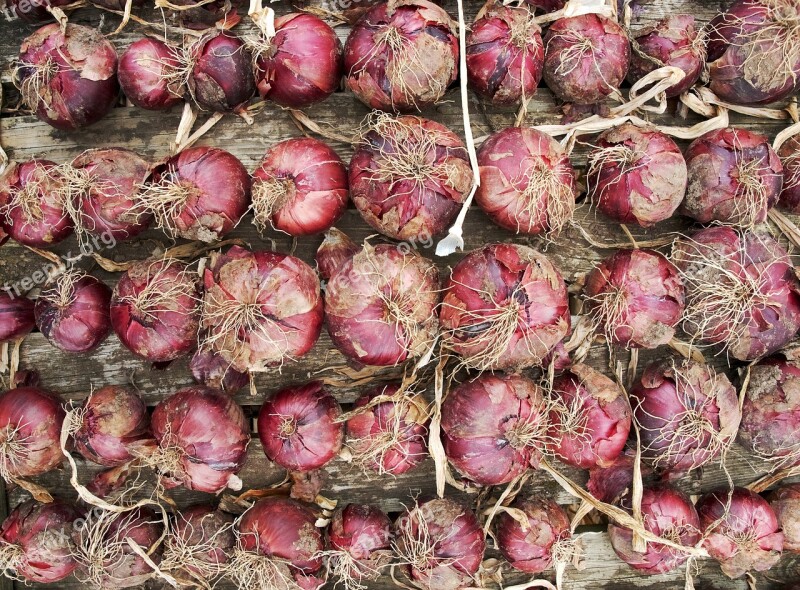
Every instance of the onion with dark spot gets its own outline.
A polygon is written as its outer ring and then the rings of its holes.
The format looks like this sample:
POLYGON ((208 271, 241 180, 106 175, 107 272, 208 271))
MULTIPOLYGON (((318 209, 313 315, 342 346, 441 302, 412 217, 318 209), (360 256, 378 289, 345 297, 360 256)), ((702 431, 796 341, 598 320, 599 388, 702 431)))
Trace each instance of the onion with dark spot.
POLYGON ((217 112, 238 112, 244 110, 248 102, 255 93, 255 82, 251 66, 252 58, 243 41, 237 37, 225 32, 215 31, 200 38, 186 50, 179 68, 190 68, 190 74, 185 78, 189 94, 201 109, 217 112))

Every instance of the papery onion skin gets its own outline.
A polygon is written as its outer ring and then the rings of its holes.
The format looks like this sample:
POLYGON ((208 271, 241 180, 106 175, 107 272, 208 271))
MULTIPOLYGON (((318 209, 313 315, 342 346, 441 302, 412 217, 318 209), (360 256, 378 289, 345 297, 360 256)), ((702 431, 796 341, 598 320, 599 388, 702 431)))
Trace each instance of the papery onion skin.
POLYGON ((608 377, 584 364, 576 364, 555 379, 550 394, 548 439, 548 449, 567 464, 586 469, 611 465, 623 450, 631 427, 631 410, 627 399, 621 388, 608 377))
POLYGON ((10 291, 0 290, 0 344, 18 339, 26 335, 35 327, 34 302, 27 298, 28 297, 12 295, 10 291))
POLYGON ((405 568, 413 584, 420 588, 443 590, 455 590, 470 585, 480 566, 485 548, 484 534, 473 512, 452 499, 443 498, 425 501, 406 511, 395 522, 396 545, 395 550, 407 564, 405 568), (430 550, 417 552, 414 547, 421 544, 430 550))
POLYGON ((206 331, 206 344, 228 361, 231 367, 241 372, 268 367, 280 366, 285 362, 301 357, 311 349, 320 334, 323 317, 323 307, 318 277, 308 265, 299 259, 282 253, 263 251, 252 252, 235 245, 225 253, 213 253, 203 275, 205 289, 202 326, 206 331), (259 310, 254 323, 245 320, 255 314, 255 307, 259 310), (243 310, 250 315, 242 315, 243 310))
POLYGON ((199 324, 199 286, 190 269, 182 262, 167 259, 135 263, 122 275, 113 292, 110 310, 112 326, 123 345, 137 355, 151 362, 163 362, 173 360, 191 352, 196 347, 199 324), (151 291, 161 294, 150 304, 137 304, 136 297, 151 291))
POLYGON ((648 478, 652 475, 652 471, 646 463, 644 464, 636 459, 629 450, 620 455, 608 466, 589 470, 589 476, 586 486, 586 490, 599 500, 609 504, 615 504, 632 488, 634 477, 634 466, 637 461, 641 469, 642 477, 646 484, 648 478))
POLYGON ((566 286, 560 273, 544 255, 526 246, 511 244, 490 244, 468 254, 452 269, 451 276, 445 284, 440 320, 446 347, 460 355, 465 365, 482 370, 522 368, 539 364, 570 331, 570 322, 566 286))
POLYGON ((19 562, 14 559, 2 565, 27 583, 53 583, 64 579, 77 569, 78 565, 73 556, 74 548, 70 534, 73 522, 81 515, 75 506, 57 498, 53 502, 45 504, 29 499, 15 507, 0 525, 0 549, 4 549, 4 556, 8 545, 14 546, 20 553, 19 562))
POLYGON ((195 381, 199 384, 230 393, 234 393, 249 384, 249 375, 245 372, 240 372, 231 367, 231 363, 223 358, 220 354, 203 347, 195 352, 190 362, 190 370, 195 381))
POLYGON ((765 459, 778 462, 782 467, 791 467, 800 462, 800 366, 796 362, 785 360, 779 357, 772 357, 750 367, 750 376, 742 408, 742 420, 739 431, 739 440, 745 448, 765 459))
POLYGON ((262 229, 268 225, 293 236, 313 235, 331 228, 346 210, 348 199, 348 183, 347 168, 334 150, 321 141, 311 138, 293 138, 279 143, 269 149, 253 174, 252 195, 255 223, 262 229))
POLYGON ((93 124, 105 116, 116 102, 119 90, 117 79, 117 56, 114 47, 97 30, 84 26, 67 24, 65 34, 57 23, 43 26, 23 41, 20 51, 17 78, 24 101, 36 114, 39 119, 60 130, 73 130, 93 124))
POLYGON ((270 460, 291 471, 307 472, 322 467, 336 456, 342 447, 344 436, 344 425, 337 420, 341 414, 341 409, 338 403, 318 380, 304 385, 282 389, 269 397, 262 406, 258 418, 258 431, 264 452, 270 460))
POLYGON ((518 375, 484 374, 452 389, 443 402, 441 413, 442 442, 449 462, 464 477, 479 485, 498 485, 508 483, 531 467, 537 467, 544 449, 547 430, 547 417, 542 391, 533 381, 518 375))
POLYGON ((336 511, 333 516, 328 531, 328 540, 334 549, 347 552, 354 560, 370 560, 375 552, 389 550, 392 533, 391 528, 392 524, 387 515, 375 506, 351 503, 336 511))
POLYGON ((349 260, 361 249, 360 246, 356 245, 348 236, 341 231, 333 227, 326 232, 322 243, 317 250, 315 257, 318 272, 322 280, 327 281, 349 260))
POLYGON ((553 550, 557 544, 568 542, 571 538, 569 517, 562 507, 553 501, 545 498, 532 497, 515 501, 512 506, 524 513, 527 518, 526 528, 506 512, 499 513, 496 518, 495 531, 498 547, 503 556, 515 569, 531 574, 539 573, 550 567, 554 560, 553 550))
POLYGON ((0 465, 0 470, 5 478, 29 477, 48 472, 61 464, 64 458, 59 444, 61 429, 65 415, 61 400, 57 395, 35 387, 19 387, 7 391, 0 396, 0 446, 3 450, 0 465))
POLYGON ((782 484, 778 489, 770 493, 769 498, 770 505, 775 513, 779 527, 782 531, 784 536, 783 550, 795 553, 800 553, 800 483, 782 484))
POLYGON ((647 249, 619 250, 596 266, 587 276, 584 291, 588 313, 598 322, 598 331, 604 334, 612 344, 626 347, 652 349, 667 343, 673 338, 685 306, 685 291, 677 269, 660 253, 647 249))
POLYGON ((427 0, 400 0, 392 3, 384 2, 370 9, 354 26, 344 46, 344 67, 347 87, 365 104, 371 108, 386 111, 406 112, 419 110, 434 104, 442 98, 446 90, 457 78, 459 53, 458 38, 453 32, 454 23, 445 10, 427 0))
POLYGON ((665 134, 654 129, 642 128, 629 122, 603 132, 597 140, 595 149, 589 154, 587 177, 587 195, 602 213, 619 222, 649 227, 672 216, 684 199, 688 179, 687 164, 677 144, 665 134))
POLYGON ((481 146, 477 154, 481 183, 475 194, 476 202, 495 223, 506 229, 519 233, 534 235, 549 232, 557 232, 572 218, 577 192, 574 170, 568 157, 558 142, 546 134, 535 129, 526 127, 510 127, 491 135, 481 146))
POLYGON ((135 391, 126 387, 113 385, 104 387, 91 393, 81 407, 78 429, 72 436, 75 448, 84 458, 107 467, 112 467, 124 464, 134 458, 132 452, 137 446, 153 439, 150 433, 150 419, 145 403, 135 391))
POLYGON ((680 361, 674 359, 648 365, 639 381, 630 392, 634 416, 638 423, 642 447, 642 456, 652 462, 655 468, 671 477, 683 474, 708 463, 718 457, 735 436, 741 419, 736 390, 725 375, 704 364, 688 360, 680 361))
POLYGON ((436 307, 439 302, 439 282, 438 271, 434 264, 413 250, 409 252, 397 246, 386 244, 373 245, 365 243, 363 248, 342 266, 331 278, 327 286, 325 301, 325 314, 328 331, 335 346, 349 358, 367 365, 390 366, 427 354, 434 341, 437 333, 436 307))
POLYGON ((625 31, 613 20, 597 14, 587 14, 578 16, 558 19, 550 25, 544 37, 545 53, 543 75, 545 81, 557 98, 565 102, 581 105, 594 104, 616 91, 626 76, 630 55, 630 45, 625 31), (590 50, 580 49, 583 43, 590 43, 590 50))
POLYGON ((392 117, 388 115, 372 116, 349 164, 349 178, 352 200, 366 222, 376 230, 396 240, 409 241, 413 244, 425 243, 445 230, 458 213, 472 186, 473 176, 469 163, 467 150, 459 137, 440 123, 414 116, 392 117))
POLYGON ((200 386, 193 386, 179 391, 159 403, 153 412, 151 420, 153 434, 158 441, 162 452, 175 452, 178 456, 177 469, 164 474, 168 484, 177 485, 181 484, 189 489, 218 494, 227 487, 235 490, 241 488, 241 482, 235 474, 240 470, 246 459, 246 451, 250 438, 248 422, 241 408, 225 393, 200 386))
POLYGON ((632 43, 631 60, 627 78, 631 83, 635 83, 646 75, 659 67, 668 66, 680 68, 685 74, 683 80, 667 88, 665 93, 668 98, 677 96, 694 85, 702 73, 705 59, 704 35, 697 27, 693 16, 689 14, 674 14, 665 17, 654 24, 638 32, 632 43))
POLYGON ((225 32, 214 32, 203 37, 192 46, 192 71, 187 83, 189 93, 201 109, 217 112, 234 112, 244 109, 246 104, 255 93, 256 87, 251 65, 252 59, 242 40, 225 32))
POLYGON ((255 77, 259 95, 263 98, 289 108, 303 108, 326 99, 339 88, 342 75, 342 46, 333 29, 319 17, 306 13, 292 13, 275 19, 275 36, 265 42, 269 47, 258 53, 255 62, 255 77))
POLYGON ((165 110, 181 102, 185 90, 170 80, 179 65, 175 48, 157 39, 146 37, 131 44, 120 57, 118 72, 119 83, 124 94, 134 105, 147 110, 165 110))
POLYGON ((55 162, 34 159, 20 164, 10 163, 8 168, 0 179, 0 224, 8 235, 21 244, 39 248, 48 248, 64 239, 73 233, 73 223, 64 206, 63 197, 60 192, 63 188, 62 180, 57 176, 55 162))
POLYGON ((232 154, 222 149, 202 146, 186 149, 154 168, 148 184, 141 195, 142 203, 155 213, 158 225, 174 236, 190 240, 213 242, 223 237, 236 226, 249 207, 251 192, 251 182, 249 174, 241 162, 232 154), (159 191, 175 191, 167 198, 171 201, 166 205, 159 198, 159 191))
POLYGON ((115 240, 126 240, 138 235, 148 227, 151 217, 138 205, 136 197, 150 171, 150 163, 130 150, 118 148, 88 149, 71 162, 71 167, 88 176, 89 183, 80 196, 81 226, 92 235, 101 236, 109 236, 115 240))
POLYGON ((104 283, 91 275, 76 271, 67 271, 63 274, 55 277, 45 284, 35 304, 35 314, 37 327, 49 342, 61 350, 73 353, 85 353, 98 347, 105 339, 111 331, 109 308, 112 292, 104 283))
POLYGON ((190 572, 202 575, 204 570, 215 572, 229 563, 231 554, 236 544, 235 534, 233 528, 234 517, 210 505, 200 504, 182 510, 175 516, 170 534, 165 541, 165 562, 169 559, 171 546, 183 546, 191 551, 191 559, 173 564, 179 567, 183 566, 190 572), (176 543, 171 537, 179 539, 176 543))
MULTIPOLYGON (((686 547, 694 547, 701 538, 700 518, 689 497, 679 490, 663 484, 652 487, 646 487, 642 492, 641 509, 644 529, 660 537, 665 537, 686 547)), ((618 557, 633 568, 647 574, 656 574, 674 571, 689 559, 689 554, 658 543, 648 542, 645 552, 636 552, 633 547, 633 531, 612 522, 608 527, 609 537, 613 548, 618 557)), ((623 503, 626 510, 630 511, 630 497, 623 503)))
POLYGON ((759 495, 744 488, 736 487, 732 491, 727 488, 716 490, 705 495, 698 502, 696 507, 700 518, 701 525, 705 531, 703 546, 713 558, 720 562, 721 569, 729 578, 737 578, 749 571, 766 571, 779 561, 783 547, 784 536, 779 527, 776 516, 768 502, 759 495))
POLYGON ((497 3, 490 3, 483 8, 472 25, 466 40, 466 59, 469 85, 478 95, 496 105, 512 105, 531 98, 535 93, 542 75, 544 49, 539 26, 533 21, 532 12, 525 8, 516 8, 497 3))
POLYGON ((682 213, 702 223, 715 221, 749 227, 766 221, 768 210, 776 204, 781 192, 783 180, 783 169, 779 158, 772 148, 767 136, 737 128, 727 128, 708 132, 691 143, 685 152, 688 169, 688 180, 686 196, 681 208, 682 213))
POLYGON ((785 141, 778 150, 777 153, 781 160, 783 168, 783 184, 782 191, 779 198, 778 207, 794 214, 800 214, 800 137, 794 136, 785 141))
POLYGON ((749 231, 739 232, 729 227, 711 227, 699 231, 689 238, 679 238, 673 246, 672 261, 679 270, 686 292, 686 309, 684 315, 683 330, 701 343, 723 347, 729 355, 738 360, 753 360, 777 351, 792 339, 800 327, 800 283, 794 273, 789 257, 781 245, 770 236, 749 231))
MULTIPOLYGON (((347 445, 358 462, 381 474, 385 472, 395 475, 403 474, 414 468, 428 457, 427 448, 427 414, 425 410, 427 403, 421 396, 408 392, 404 392, 402 402, 384 401, 349 419, 346 424, 347 436, 347 445), (385 436, 391 436, 391 445, 384 448, 376 455, 376 447, 385 436)), ((354 405, 354 409, 363 407, 379 396, 396 396, 400 388, 399 384, 375 387, 357 399, 354 405)))

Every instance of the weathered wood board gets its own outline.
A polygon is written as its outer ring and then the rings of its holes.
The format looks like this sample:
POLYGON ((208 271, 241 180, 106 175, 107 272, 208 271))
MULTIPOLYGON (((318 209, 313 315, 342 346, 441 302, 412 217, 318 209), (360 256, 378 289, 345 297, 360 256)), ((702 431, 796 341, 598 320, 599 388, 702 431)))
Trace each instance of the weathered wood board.
MULTIPOLYGON (((75 133, 58 132, 30 116, 5 111, 0 123, 0 141, 13 160, 40 157, 62 162, 93 146, 124 146, 154 160, 165 156, 180 119, 180 109, 162 114, 121 106, 97 125, 75 133)), ((25 340, 21 353, 21 367, 39 370, 43 385, 74 401, 84 398, 91 389, 110 384, 134 383, 150 406, 191 381, 186 361, 176 361, 164 370, 155 370, 128 352, 113 335, 92 355, 72 357, 56 350, 37 332, 25 340)), ((554 243, 516 236, 494 226, 478 209, 470 211, 465 228, 467 250, 491 241, 515 241, 544 249, 572 284, 617 246, 630 243, 621 229, 584 204, 577 211, 576 222, 584 231, 569 227, 554 243), (594 246, 584 238, 591 235, 594 246)), ((325 468, 328 479, 323 493, 342 502, 370 502, 393 514, 417 498, 435 494, 433 464, 430 459, 408 474, 394 478, 367 478, 345 462, 338 459, 325 468)), ((636 588, 670 589, 683 587, 684 571, 645 578, 615 557, 602 526, 584 532, 584 569, 568 568, 566 588, 626 590, 636 588)), ((265 395, 287 384, 323 377, 336 383, 332 391, 344 406, 350 404, 365 387, 354 385, 343 368, 347 365, 325 333, 308 356, 276 373, 258 375, 256 397, 243 389, 235 397, 253 419, 265 395)), ((236 117, 225 117, 200 143, 231 150, 251 171, 269 146, 301 133, 286 112, 268 104, 251 125, 236 117)), ((727 483, 729 474, 740 485, 755 480, 769 468, 735 445, 727 458, 727 472, 717 465, 683 479, 677 484, 693 495, 727 483)), ((369 111, 351 95, 341 91, 306 113, 320 124, 342 135, 351 134, 369 111)), ((34 253, 11 242, 0 248, 0 288, 34 280, 46 262, 34 253)), ((260 237, 247 216, 232 234, 255 248, 273 248, 291 252, 310 263, 321 238, 293 240, 275 232, 260 237)), ((725 3, 697 0, 655 0, 643 3, 636 15, 635 25, 650 23, 667 14, 689 12, 701 21, 708 21, 725 3)), ((0 78, 9 102, 15 99, 8 68, 23 38, 33 29, 27 25, 0 17, 0 78)), ((118 261, 142 259, 173 244, 161 233, 151 229, 133 242, 103 247, 100 255, 118 261)), ((241 474, 246 488, 260 488, 283 479, 284 473, 266 459, 256 438, 249 448, 248 461, 241 474)), ((514 111, 484 106, 471 95, 469 105, 476 138, 514 123, 514 111)), ((759 590, 781 588, 800 579, 800 561, 787 555, 774 570, 755 577, 759 590)), ((712 560, 696 563, 696 588, 747 589, 745 580, 728 580, 712 560)), ((544 86, 531 103, 527 123, 531 125, 559 122, 558 106, 544 86)), ((424 113, 461 134, 461 110, 458 92, 453 89, 441 104, 424 113)), ((574 500, 545 474, 536 472, 526 486, 525 492, 547 495, 566 505, 574 500)), ((651 229, 633 231, 637 240, 651 239, 670 232, 686 232, 693 226, 685 219, 676 218, 651 229)), ((731 123, 773 135, 788 123, 731 115, 731 123)), ((337 226, 359 241, 373 233, 351 208, 337 226)), ((116 26, 117 16, 100 17, 94 9, 83 9, 74 14, 74 21, 94 23, 107 33, 116 26)), ((65 471, 47 474, 36 481, 57 493, 74 497, 65 471)), ((180 507, 211 499, 206 495, 178 489, 171 494, 180 507)), ((594 346, 587 362, 601 370, 607 370, 608 350, 602 345, 594 346)), ((143 34, 143 28, 132 25, 112 40, 121 49, 143 34)), ((86 257, 77 263, 113 286, 117 276, 102 270, 86 257)), ((576 168, 583 169, 591 137, 576 146, 571 159, 576 168)), ((0 502, 0 510, 23 500, 27 493, 11 488, 0 502)), ((671 353, 666 348, 641 354, 639 367, 671 353)), ((61 256, 70 257, 78 253, 73 239, 54 248, 61 256)), ((735 371, 722 356, 709 356, 712 363, 734 377, 735 371)), ((72 579, 45 587, 67 590, 85 587, 81 582, 72 579)), ((673 112, 653 119, 659 123, 688 124, 697 119, 677 122, 673 112)), ((480 8, 480 0, 468 0, 465 6, 469 22, 480 8)), ((99 469, 79 459, 82 480, 99 469)), ((563 472, 583 483, 587 474, 564 466, 563 472)), ((437 260, 444 274, 460 255, 437 260)), ((345 160, 352 152, 348 145, 335 142, 334 146, 345 160)), ((523 582, 527 577, 508 572, 507 583, 523 582)), ((369 586, 378 589, 392 586, 387 577, 369 586)), ((419 246, 425 256, 434 257, 432 243, 419 246)), ((465 494, 448 487, 448 494, 470 500, 465 494)), ((289 5, 275 5, 278 13, 290 11, 289 5)), ((338 32, 344 40, 349 28, 340 26, 338 32)), ((454 15, 454 1, 445 4, 454 15)))

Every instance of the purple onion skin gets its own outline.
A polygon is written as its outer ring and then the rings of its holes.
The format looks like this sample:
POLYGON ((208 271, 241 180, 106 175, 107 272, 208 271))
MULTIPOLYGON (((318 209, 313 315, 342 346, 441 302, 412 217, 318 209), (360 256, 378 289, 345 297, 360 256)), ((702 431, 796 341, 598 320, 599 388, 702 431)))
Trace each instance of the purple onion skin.
POLYGON ((163 78, 170 73, 170 68, 178 67, 175 49, 158 39, 146 37, 132 43, 119 58, 118 77, 123 93, 135 105, 146 110, 165 110, 183 101, 184 88, 176 88, 163 78))
POLYGON ((334 274, 358 252, 362 249, 357 245, 345 234, 334 227, 329 229, 326 233, 322 243, 316 252, 315 259, 318 272, 322 280, 329 281, 334 274))
POLYGON ((766 571, 780 560, 785 535, 780 531, 776 515, 766 500, 757 494, 746 489, 737 487, 732 492, 726 488, 716 490, 705 495, 698 502, 696 506, 705 535, 703 546, 713 558, 720 562, 721 569, 729 578, 737 578, 749 571, 766 571))
POLYGON ((60 130, 73 130, 93 124, 105 116, 116 103, 119 91, 117 76, 117 56, 114 47, 95 29, 78 25, 67 25, 66 33, 62 33, 59 24, 49 24, 39 29, 23 41, 19 57, 20 64, 32 64, 19 71, 20 84, 24 87, 26 80, 36 72, 34 66, 44 64, 49 60, 58 67, 56 73, 48 74, 40 92, 31 92, 25 99, 29 107, 34 109, 39 119, 60 130))
POLYGON ((570 539, 570 520, 565 510, 553 501, 545 498, 532 497, 521 501, 517 500, 512 506, 521 511, 526 515, 528 527, 523 529, 523 525, 506 512, 498 513, 495 528, 498 547, 504 558, 516 569, 529 574, 538 574, 553 565, 553 548, 556 543, 570 539))
POLYGON ((37 327, 50 343, 65 352, 84 353, 97 348, 105 339, 111 331, 109 308, 111 297, 111 289, 92 275, 84 275, 65 286, 60 283, 58 277, 46 284, 35 304, 35 314, 37 327))
POLYGON ((35 325, 34 304, 28 297, 12 295, 10 291, 0 291, 0 344, 18 339, 29 333, 35 325))
POLYGON ((255 93, 256 87, 251 65, 251 57, 243 42, 238 38, 220 31, 200 40, 194 48, 195 58, 192 74, 188 82, 189 92, 201 109, 217 112, 231 112, 241 110, 255 93))
POLYGON ((796 214, 800 214, 800 136, 793 136, 784 142, 777 152, 783 167, 783 186, 778 203, 778 207, 790 213, 796 214))
POLYGON ((217 353, 208 349, 202 348, 195 352, 190 362, 190 370, 195 381, 200 384, 229 393, 234 393, 249 384, 249 375, 243 372, 239 372, 217 353))
POLYGON ((557 98, 565 102, 581 105, 593 104, 599 102, 619 88, 627 73, 630 54, 630 45, 625 31, 614 21, 595 13, 556 20, 549 28, 544 38, 545 54, 543 76, 545 81, 557 98), (579 52, 574 56, 567 52, 577 44, 589 40, 597 50, 579 52))
POLYGON ((32 24, 38 24, 53 20, 53 15, 46 9, 49 7, 55 7, 59 8, 73 3, 72 0, 7 0, 6 7, 14 16, 27 23, 32 24))
POLYGON ((783 484, 769 495, 770 505, 775 513, 780 528, 784 535, 784 541, 783 550, 795 553, 800 553, 800 483, 783 484))
POLYGON ((337 511, 332 518, 328 533, 328 539, 330 544, 334 549, 347 552, 356 560, 371 560, 375 551, 385 551, 390 549, 391 533, 391 522, 386 514, 376 507, 362 504, 349 504, 343 508, 337 511))
MULTIPOLYGON (((196 547, 202 545, 208 549, 202 553, 194 553, 192 558, 209 565, 216 566, 227 564, 236 545, 235 533, 232 526, 234 520, 233 516, 210 505, 200 504, 182 510, 174 518, 174 528, 171 532, 172 536, 181 538, 182 544, 188 547, 196 547)), ((186 565, 187 570, 193 572, 192 566, 186 565)), ((168 536, 166 541, 168 550, 170 540, 168 536)))
POLYGON ((680 68, 686 75, 682 81, 666 89, 666 97, 675 97, 692 87, 698 80, 702 72, 705 60, 705 50, 702 33, 697 27, 693 16, 688 14, 677 14, 667 16, 653 25, 639 32, 632 43, 644 56, 639 55, 635 50, 631 52, 631 61, 627 79, 633 84, 658 67, 669 66, 680 68))

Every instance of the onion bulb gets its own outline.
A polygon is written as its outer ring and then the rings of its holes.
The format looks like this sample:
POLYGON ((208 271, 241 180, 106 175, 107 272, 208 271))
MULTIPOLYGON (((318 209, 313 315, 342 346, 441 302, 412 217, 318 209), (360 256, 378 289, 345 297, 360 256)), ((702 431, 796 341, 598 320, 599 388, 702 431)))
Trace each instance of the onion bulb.
POLYGON ((380 509, 373 506, 360 504, 349 504, 335 512, 331 520, 328 532, 328 540, 332 550, 328 552, 328 570, 337 582, 341 582, 346 586, 350 584, 359 584, 366 580, 377 580, 381 574, 381 570, 391 561, 392 554, 390 549, 392 536, 391 521, 380 509))
POLYGON ((34 304, 28 297, 12 295, 10 291, 0 290, 0 344, 18 339, 29 333, 35 325, 34 304))
POLYGON ((794 553, 800 552, 800 484, 795 483, 791 484, 783 484, 769 495, 770 506, 775 513, 779 527, 782 531, 784 536, 783 549, 794 553))
POLYGON ((189 577, 200 582, 208 583, 224 573, 236 543, 235 533, 233 527, 234 517, 208 504, 200 504, 182 510, 175 514, 165 541, 161 569, 172 572, 185 572, 189 577))
POLYGON ((161 40, 145 36, 131 44, 120 57, 118 72, 119 83, 124 94, 135 106, 150 110, 165 110, 181 102, 185 89, 178 78, 177 71, 180 66, 177 49, 161 40))
MULTIPOLYGON (((252 57, 241 39, 223 31, 214 31, 203 36, 184 51, 178 71, 186 70, 190 72, 185 78, 189 94, 201 109, 217 112, 242 112, 255 92, 255 82, 251 67, 252 57)), ((234 173, 228 171, 219 171, 223 178, 234 173)))

